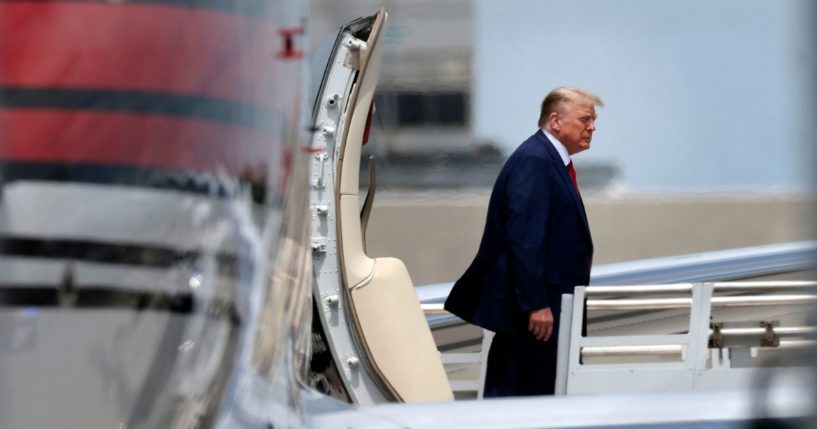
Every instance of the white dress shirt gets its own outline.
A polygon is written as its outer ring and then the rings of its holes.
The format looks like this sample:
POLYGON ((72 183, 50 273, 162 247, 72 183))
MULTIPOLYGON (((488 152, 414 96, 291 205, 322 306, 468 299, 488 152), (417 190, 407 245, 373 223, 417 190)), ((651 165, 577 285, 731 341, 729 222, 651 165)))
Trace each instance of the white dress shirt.
POLYGON ((572 161, 567 150, 565 146, 556 138, 544 128, 541 129, 545 135, 550 141, 561 157, 565 165, 566 166, 572 161))

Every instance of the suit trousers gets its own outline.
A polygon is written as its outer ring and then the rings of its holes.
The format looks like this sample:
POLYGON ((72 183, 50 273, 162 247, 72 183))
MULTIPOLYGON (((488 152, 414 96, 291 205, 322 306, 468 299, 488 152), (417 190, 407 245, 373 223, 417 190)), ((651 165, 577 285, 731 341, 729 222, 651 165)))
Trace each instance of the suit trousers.
POLYGON ((547 342, 538 341, 529 331, 518 333, 495 333, 488 357, 484 393, 484 397, 528 396, 535 395, 553 395, 555 388, 557 353, 556 331, 547 342))

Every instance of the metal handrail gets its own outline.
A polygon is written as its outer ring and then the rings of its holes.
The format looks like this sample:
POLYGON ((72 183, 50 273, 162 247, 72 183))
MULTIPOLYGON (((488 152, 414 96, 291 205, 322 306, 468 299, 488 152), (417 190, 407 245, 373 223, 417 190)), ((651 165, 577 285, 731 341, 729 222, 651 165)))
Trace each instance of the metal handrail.
POLYGON ((685 284, 657 285, 633 285, 611 286, 588 286, 586 289, 586 296, 609 295, 629 294, 644 293, 691 293, 693 287, 692 284, 687 283, 685 284))
MULTIPOLYGON (((635 346, 601 346, 583 347, 581 351, 583 357, 619 357, 626 356, 630 357, 641 356, 664 356, 683 355, 684 351, 684 346, 680 344, 676 345, 657 345, 635 346)), ((777 346, 755 347, 761 351, 772 351, 780 349, 788 349, 803 348, 813 346, 817 343, 812 339, 793 339, 781 340, 777 346)), ((815 328, 809 328, 799 327, 797 328, 779 328, 774 331, 782 337, 789 335, 798 336, 790 333, 794 332, 801 333, 801 331, 809 333, 815 332, 815 328), (790 334, 784 334, 785 331, 790 334)), ((743 333, 737 334, 730 329, 722 331, 722 335, 727 336, 731 336, 736 335, 741 336, 748 335, 743 333)), ((762 335, 765 331, 758 328, 758 332, 751 333, 752 336, 757 335, 762 335)))
MULTIPOLYGON (((773 331, 776 334, 781 337, 794 337, 810 335, 817 333, 817 328, 811 327, 798 326, 796 327, 775 327, 773 331)), ((730 336, 759 336, 767 333, 767 329, 762 327, 754 327, 750 328, 724 328, 720 330, 721 335, 725 337, 730 336)), ((711 329, 710 334, 713 332, 711 329)))
MULTIPOLYGON (((657 356, 681 354, 683 350, 683 344, 675 345, 652 345, 630 346, 595 346, 582 348, 582 356, 589 357, 634 356, 657 356)), ((796 327, 776 327, 773 332, 782 339, 778 346, 762 347, 767 349, 782 348, 789 348, 799 346, 804 346, 815 343, 813 339, 791 339, 817 334, 817 327, 798 326, 796 327)), ((725 328, 720 330, 721 337, 727 340, 748 337, 761 337, 767 334, 767 329, 760 327, 750 328, 725 328)), ((710 339, 715 330, 709 329, 710 339)))
POLYGON ((678 355, 682 355, 685 348, 681 345, 649 345, 647 346, 605 346, 583 347, 581 351, 583 357, 602 357, 625 356, 655 356, 678 355))
POLYGON ((420 305, 422 310, 426 316, 433 315, 446 315, 450 313, 444 309, 444 304, 440 303, 424 303, 420 305))
MULTIPOLYGON (((614 300, 588 299, 586 306, 588 311, 623 311, 646 310, 685 309, 691 307, 693 298, 662 298, 640 299, 618 299, 614 300)), ((711 303, 713 308, 747 307, 777 305, 794 305, 817 304, 817 295, 799 294, 791 294, 787 295, 763 295, 741 296, 713 297, 711 303)))
POLYGON ((679 309, 690 308, 692 304, 692 297, 688 298, 664 298, 642 299, 629 299, 607 300, 596 299, 594 300, 588 299, 586 305, 587 311, 596 311, 600 310, 615 311, 648 310, 679 309))
POLYGON ((811 340, 805 339, 807 340, 789 340, 783 341, 782 339, 777 347, 761 347, 757 348, 757 351, 762 352, 768 352, 784 350, 809 349, 813 349, 817 345, 817 341, 811 340))
POLYGON ((713 288, 715 292, 755 291, 764 291, 777 292, 783 290, 795 290, 799 291, 806 290, 813 290, 817 291, 817 282, 813 281, 754 281, 750 282, 718 282, 713 284, 713 288))
POLYGON ((817 295, 797 294, 799 295, 764 295, 724 297, 712 297, 712 308, 743 307, 777 305, 789 305, 812 304, 817 303, 817 295))
MULTIPOLYGON (((722 282, 712 283, 716 292, 760 291, 777 292, 788 290, 813 290, 817 291, 817 282, 813 281, 747 281, 743 282, 722 282)), ((681 284, 657 285, 627 285, 605 286, 588 286, 586 289, 586 296, 609 295, 652 294, 691 293, 693 287, 691 283, 685 283, 681 284)))

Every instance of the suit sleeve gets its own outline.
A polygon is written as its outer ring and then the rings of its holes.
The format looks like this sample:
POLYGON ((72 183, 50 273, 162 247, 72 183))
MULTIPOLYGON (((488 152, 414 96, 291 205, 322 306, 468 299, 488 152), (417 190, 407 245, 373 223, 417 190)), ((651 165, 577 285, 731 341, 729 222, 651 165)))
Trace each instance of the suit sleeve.
POLYGON ((508 217, 505 225, 508 239, 510 271, 513 277, 516 296, 521 311, 525 313, 550 306, 547 289, 555 286, 545 284, 545 263, 546 241, 548 237, 549 210, 551 203, 554 173, 552 164, 540 158, 530 157, 521 161, 509 177, 506 193, 507 197, 508 217))

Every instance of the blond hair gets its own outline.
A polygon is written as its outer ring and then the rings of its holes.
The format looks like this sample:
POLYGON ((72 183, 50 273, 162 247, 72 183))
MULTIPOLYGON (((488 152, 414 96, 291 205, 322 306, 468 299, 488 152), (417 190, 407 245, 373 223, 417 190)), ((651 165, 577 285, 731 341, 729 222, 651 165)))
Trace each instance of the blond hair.
POLYGON ((588 102, 596 106, 603 107, 604 103, 599 97, 591 92, 582 89, 570 87, 560 87, 553 90, 542 100, 540 116, 538 124, 540 128, 544 127, 550 114, 557 111, 561 104, 579 100, 588 102))

